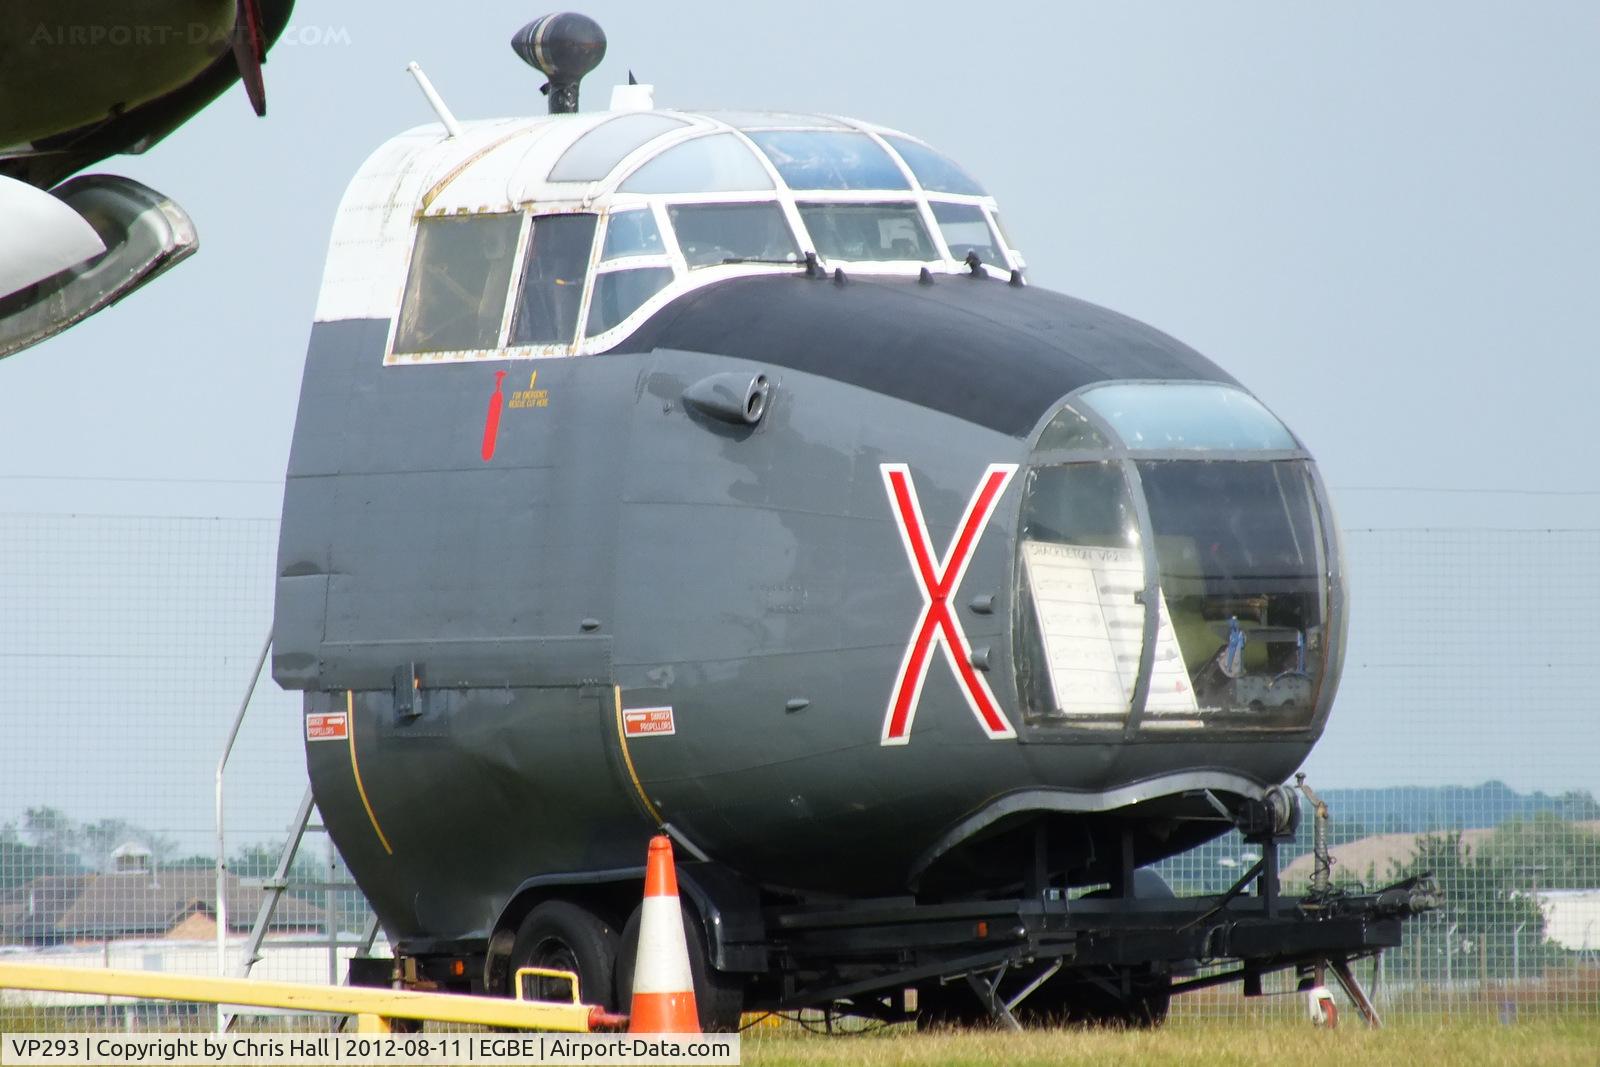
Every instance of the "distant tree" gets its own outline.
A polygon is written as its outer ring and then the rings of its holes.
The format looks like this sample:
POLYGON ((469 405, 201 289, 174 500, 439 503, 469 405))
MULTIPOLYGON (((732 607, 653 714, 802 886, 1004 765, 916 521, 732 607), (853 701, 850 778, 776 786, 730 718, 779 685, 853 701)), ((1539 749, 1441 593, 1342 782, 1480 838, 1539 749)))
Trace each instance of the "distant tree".
POLYGON ((1572 823, 1547 810, 1528 818, 1513 819, 1499 826, 1481 846, 1481 856, 1518 876, 1517 881, 1523 889, 1583 889, 1600 888, 1600 834, 1572 823))
MULTIPOLYGON (((258 880, 270 877, 276 872, 283 848, 283 842, 262 842, 241 847, 228 861, 228 870, 238 878, 249 880, 258 880)), ((327 880, 322 863, 301 850, 296 855, 288 873, 289 891, 294 896, 309 896, 308 890, 295 890, 295 884, 313 883, 327 880)))
POLYGON ((54 852, 24 840, 15 823, 9 822, 0 827, 0 894, 17 888, 42 875, 55 875, 76 873, 78 869, 73 857, 54 852))
POLYGON ((76 828, 64 814, 53 808, 29 808, 25 813, 21 830, 11 823, 6 824, 0 849, 5 857, 0 859, 0 880, 12 886, 25 884, 37 877, 70 875, 80 873, 82 868, 75 851, 76 828))
POLYGON ((24 816, 23 833, 30 844, 46 851, 63 855, 76 854, 78 843, 78 827, 65 813, 52 807, 27 808, 24 816))
POLYGON ((1412 943, 1394 958, 1403 973, 1434 982, 1449 974, 1456 978, 1507 977, 1519 966, 1524 974, 1550 961, 1560 953, 1544 940, 1544 917, 1517 868, 1503 864, 1488 854, 1475 854, 1471 846, 1463 843, 1460 831, 1420 837, 1408 862, 1392 864, 1391 877, 1398 879, 1431 872, 1443 892, 1444 908, 1408 926, 1407 939, 1412 943))
POLYGON ((1600 820, 1600 804, 1589 791, 1571 790, 1562 794, 1558 799, 1559 813, 1563 818, 1576 821, 1581 820, 1585 821, 1600 820))
POLYGON ((39 877, 109 870, 111 854, 123 844, 134 843, 149 849, 155 862, 161 865, 177 851, 177 844, 172 838, 119 818, 106 818, 82 825, 55 807, 42 806, 26 809, 21 827, 9 822, 0 833, 0 885, 20 885, 39 877))

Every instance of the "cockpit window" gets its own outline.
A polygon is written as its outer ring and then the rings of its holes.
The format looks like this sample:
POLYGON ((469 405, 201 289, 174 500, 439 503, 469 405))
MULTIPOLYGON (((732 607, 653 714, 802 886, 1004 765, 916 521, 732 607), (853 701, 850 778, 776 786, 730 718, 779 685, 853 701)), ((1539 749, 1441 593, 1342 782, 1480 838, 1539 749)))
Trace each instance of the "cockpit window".
POLYGON ((1147 729, 1212 724, 1251 728, 1299 728, 1311 721, 1320 687, 1327 642, 1324 551, 1307 461, 1229 461, 1161 460, 1137 464, 1154 532, 1164 607, 1169 605, 1179 656, 1164 675, 1159 655, 1144 722, 1147 729))
MULTIPOLYGON (((614 346, 623 330, 668 299, 725 277, 786 273, 814 257, 870 276, 960 272, 964 263, 980 263, 994 274, 1025 265, 1000 231, 993 201, 964 170, 923 143, 863 123, 802 113, 620 111, 507 132, 489 148, 451 157, 455 164, 425 194, 414 226, 413 254, 385 363, 464 361, 595 353, 614 346)), ((1057 463, 1080 460, 1088 450, 1124 451, 1108 422, 1074 400, 1091 425, 1052 425, 1039 444, 1057 463)), ((412 216, 383 216, 403 227, 412 216)))
POLYGON ((819 254, 824 258, 851 261, 877 261, 894 260, 927 261, 937 259, 937 253, 915 204, 805 203, 801 202, 798 210, 819 254))
POLYGON ((1035 727, 1108 727, 1124 724, 1146 669, 1139 723, 1143 730, 1298 730, 1310 725, 1318 704, 1330 643, 1329 561, 1309 460, 1231 458, 1169 458, 1046 463, 1028 472, 1023 489, 1015 624, 1019 692, 1026 722, 1035 727), (1142 533, 1135 494, 1142 494, 1147 515, 1142 533), (1157 574, 1147 574, 1147 558, 1153 558, 1157 574))
POLYGON ((1018 632, 1025 650, 1017 659, 1026 720, 1037 725, 1121 725, 1130 710, 1143 647, 1145 571, 1137 518, 1121 467, 1112 461, 1037 468, 1028 474, 1023 497, 1018 632))
POLYGON ((986 195, 982 186, 957 164, 926 146, 903 137, 886 136, 885 139, 903 159, 924 189, 928 191, 967 195, 986 195))
POLYGON ((1171 383, 1118 383, 1095 387, 1082 393, 1082 401, 1105 419, 1130 450, 1295 450, 1300 446, 1281 422, 1253 397, 1238 389, 1213 383, 1179 382, 1171 383))
POLYGON ((640 307, 651 297, 671 283, 674 277, 672 269, 664 267, 647 267, 634 269, 614 270, 597 275, 591 301, 586 333, 592 336, 613 328, 640 307))
POLYGON ((685 121, 654 113, 633 113, 606 120, 577 139, 556 161, 549 174, 549 180, 554 182, 571 181, 578 182, 597 181, 605 177, 631 152, 664 133, 687 126, 685 121))
POLYGON ((1093 450, 1105 450, 1109 447, 1103 435, 1077 411, 1069 406, 1061 409, 1045 427, 1036 446, 1036 451, 1093 450))
POLYGON ((510 338, 512 345, 549 344, 570 344, 575 340, 581 303, 597 219, 592 213, 534 217, 527 249, 523 276, 510 338))
POLYGON ((981 208, 975 204, 964 204, 935 202, 930 205, 954 260, 965 260, 970 253, 975 253, 983 264, 1004 268, 1007 262, 981 208))
POLYGON ((522 216, 518 213, 420 219, 394 343, 394 353, 427 353, 497 348, 522 216))
POLYGON ((684 142, 666 150, 641 166, 619 186, 620 191, 642 193, 760 191, 774 188, 770 175, 737 135, 730 133, 720 133, 684 142))
POLYGON ((911 187, 903 173, 888 154, 866 134, 854 132, 769 130, 749 132, 748 136, 760 147, 789 187, 798 190, 907 190, 911 187))
POLYGON ((799 250, 781 209, 775 202, 715 204, 677 204, 669 206, 668 215, 689 268, 744 262, 789 263, 798 261, 799 250))
POLYGON ((665 253, 662 238, 653 213, 649 208, 613 213, 608 219, 601 260, 606 261, 625 257, 659 255, 665 253))

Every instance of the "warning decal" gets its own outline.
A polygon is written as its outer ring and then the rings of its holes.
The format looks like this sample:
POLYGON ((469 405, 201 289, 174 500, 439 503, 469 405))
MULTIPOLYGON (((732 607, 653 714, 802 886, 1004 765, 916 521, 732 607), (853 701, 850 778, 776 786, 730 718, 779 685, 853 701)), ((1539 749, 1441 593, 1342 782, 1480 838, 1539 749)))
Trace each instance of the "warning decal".
POLYGON ((633 737, 659 735, 671 735, 675 733, 673 709, 669 706, 663 707, 629 709, 623 710, 624 731, 626 737, 633 737))
POLYGON ((306 716, 306 741, 321 741, 346 740, 348 735, 347 713, 343 712, 335 713, 313 713, 306 716))

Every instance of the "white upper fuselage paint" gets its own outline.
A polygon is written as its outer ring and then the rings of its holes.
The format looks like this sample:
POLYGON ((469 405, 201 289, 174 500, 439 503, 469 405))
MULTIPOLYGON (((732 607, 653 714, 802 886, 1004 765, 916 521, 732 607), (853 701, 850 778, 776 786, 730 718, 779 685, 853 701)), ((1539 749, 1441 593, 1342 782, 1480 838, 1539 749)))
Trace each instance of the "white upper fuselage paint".
MULTIPOLYGON (((685 293, 732 277, 792 273, 805 264, 799 255, 793 263, 729 263, 689 267, 665 213, 674 204, 759 202, 779 204, 802 252, 814 249, 796 202, 915 204, 936 252, 930 259, 857 261, 819 256, 823 269, 841 268, 849 275, 955 274, 970 269, 951 248, 933 214, 932 203, 977 205, 1000 246, 1005 238, 996 221, 992 196, 925 189, 909 165, 883 138, 905 136, 875 125, 835 117, 631 110, 464 121, 453 137, 439 123, 413 128, 387 141, 366 160, 349 185, 336 215, 315 320, 398 319, 419 221, 425 218, 515 213, 533 217, 576 212, 593 213, 603 221, 615 212, 643 208, 653 210, 665 243, 661 254, 622 264, 672 267, 675 279, 611 328, 558 345, 507 345, 504 332, 499 346, 457 352, 394 353, 393 330, 385 359, 387 364, 461 362, 591 354, 617 345, 656 310, 685 293), (897 165, 906 185, 892 190, 856 189, 794 190, 747 134, 761 129, 820 130, 868 135, 897 165), (756 191, 682 189, 669 192, 631 192, 620 189, 638 169, 685 142, 720 134, 736 136, 767 173, 772 188, 756 191), (625 153, 595 181, 551 181, 551 169, 578 140, 608 121, 639 115, 659 116, 665 129, 625 153)), ((1005 248, 1007 261, 978 268, 1002 276, 1025 264, 1015 249, 1005 248)), ((603 237, 596 237, 583 306, 586 316, 590 292, 599 263, 603 237)))

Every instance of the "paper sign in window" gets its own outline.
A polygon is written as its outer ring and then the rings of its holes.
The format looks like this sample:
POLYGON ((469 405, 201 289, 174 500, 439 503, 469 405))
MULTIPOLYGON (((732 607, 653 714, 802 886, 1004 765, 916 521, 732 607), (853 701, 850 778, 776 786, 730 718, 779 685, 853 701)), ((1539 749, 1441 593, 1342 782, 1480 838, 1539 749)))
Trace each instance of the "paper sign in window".
MULTIPOLYGON (((1138 675, 1145 611, 1139 597, 1144 585, 1143 557, 1138 548, 1086 546, 1030 541, 1023 544, 1025 567, 1058 712, 1070 716, 1127 715, 1138 675)), ((1197 708, 1163 596, 1160 600, 1156 652, 1147 712, 1196 714, 1197 708)))

